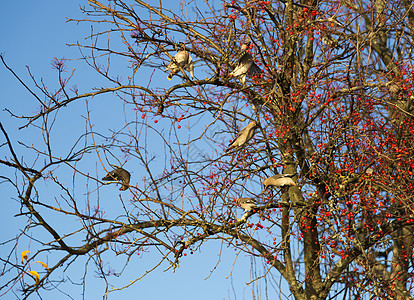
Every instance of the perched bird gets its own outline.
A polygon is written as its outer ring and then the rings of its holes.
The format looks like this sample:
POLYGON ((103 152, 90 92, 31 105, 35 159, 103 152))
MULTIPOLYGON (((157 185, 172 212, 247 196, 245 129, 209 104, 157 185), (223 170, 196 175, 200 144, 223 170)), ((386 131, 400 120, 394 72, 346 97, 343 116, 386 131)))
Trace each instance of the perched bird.
POLYGON ((249 198, 240 198, 237 200, 237 204, 247 212, 248 211, 250 211, 258 207, 256 203, 253 199, 249 198))
POLYGON ((235 148, 240 148, 250 141, 250 139, 254 136, 256 128, 258 127, 258 123, 256 121, 252 121, 244 128, 238 133, 233 141, 227 149, 226 151, 228 151, 235 148))
POLYGON ((366 169, 365 173, 369 175, 372 175, 374 171, 370 166, 368 169, 366 169))
POLYGON ((122 185, 120 189, 119 190, 123 191, 128 189, 128 187, 130 180, 130 173, 124 169, 122 168, 117 168, 109 172, 108 172, 106 176, 101 179, 104 181, 118 181, 122 182, 122 185))
POLYGON ((258 74, 262 71, 261 70, 254 62, 253 58, 249 52, 248 54, 248 45, 244 44, 241 46, 240 55, 237 64, 235 68, 228 76, 231 77, 238 77, 242 84, 244 84, 246 80, 246 76, 248 73, 251 77, 258 74))
POLYGON ((297 174, 277 174, 275 175, 270 177, 263 180, 263 184, 266 190, 269 186, 281 187, 288 186, 295 186, 296 184, 291 177, 295 176, 297 174))
POLYGON ((335 38, 328 34, 326 34, 326 35, 322 37, 322 41, 327 47, 336 48, 340 48, 344 50, 345 50, 344 46, 339 44, 339 40, 335 38))
POLYGON ((338 44, 338 40, 333 38, 331 35, 328 34, 326 35, 322 38, 322 41, 325 45, 329 46, 333 46, 331 45, 336 46, 338 44))
POLYGON ((179 47, 180 51, 175 55, 164 71, 172 70, 166 79, 171 80, 173 76, 179 72, 180 68, 189 71, 192 78, 194 78, 194 70, 193 61, 191 57, 188 52, 185 48, 184 44, 180 43, 179 47))

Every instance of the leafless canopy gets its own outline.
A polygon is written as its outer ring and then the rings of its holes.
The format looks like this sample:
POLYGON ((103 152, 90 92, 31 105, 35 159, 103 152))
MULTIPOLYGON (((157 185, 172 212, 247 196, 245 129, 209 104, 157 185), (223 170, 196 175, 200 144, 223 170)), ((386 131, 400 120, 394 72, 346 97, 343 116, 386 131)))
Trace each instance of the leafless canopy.
MULTIPOLYGON (((59 87, 53 91, 33 76, 34 82, 22 84, 31 93, 38 112, 18 111, 7 106, 10 116, 22 123, 20 131, 31 137, 11 135, 5 123, 1 125, 2 174, 2 189, 13 189, 16 197, 2 201, 19 201, 21 211, 9 211, 24 225, 13 239, 1 243, 11 254, 3 259, 1 294, 8 293, 19 281, 22 298, 54 288, 61 277, 56 273, 69 271, 72 263, 85 257, 93 259, 97 271, 107 285, 106 293, 130 286, 112 288, 107 257, 124 257, 128 266, 153 253, 161 254, 158 266, 174 270, 187 253, 201 249, 212 240, 220 241, 224 246, 237 249, 235 255, 248 254, 264 261, 264 276, 277 273, 291 291, 284 291, 286 299, 413 299, 414 164, 413 69, 414 10, 412 0, 354 0, 187 1, 170 10, 171 1, 90 1, 84 12, 84 19, 71 21, 91 23, 93 29, 87 38, 72 46, 79 47, 82 61, 94 71, 89 83, 97 85, 83 91, 74 88, 76 72, 68 74, 72 61, 54 60, 59 87), (262 72, 248 75, 244 84, 229 75, 237 64, 242 43, 250 43, 248 50, 262 72), (177 52, 184 47, 194 61, 194 78, 183 68, 169 81, 164 70, 177 52), (226 152, 229 143, 244 126, 253 121, 259 123, 254 137, 239 150, 226 152), (121 167, 132 174, 127 191, 119 191, 120 183, 105 184, 101 179, 107 172, 121 167), (297 185, 264 190, 262 180, 281 173, 296 175, 292 178, 297 185), (59 124, 69 115, 84 125, 81 129, 73 125, 70 135, 77 137, 64 147, 54 142, 66 134, 59 124), (234 202, 241 197, 253 198, 259 207, 245 213, 234 202), (36 261, 48 262, 35 284, 28 269, 36 261), (32 253, 22 258, 19 253, 27 249, 32 253)), ((130 279, 132 283, 143 275, 151 276, 151 269, 130 279)), ((3 65, 19 78, 2 57, 3 65)))

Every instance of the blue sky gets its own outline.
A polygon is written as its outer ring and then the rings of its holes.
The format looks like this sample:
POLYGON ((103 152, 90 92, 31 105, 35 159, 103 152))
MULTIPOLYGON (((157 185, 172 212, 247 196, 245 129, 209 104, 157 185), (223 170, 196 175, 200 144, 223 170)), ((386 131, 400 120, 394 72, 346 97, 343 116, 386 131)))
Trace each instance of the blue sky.
MULTIPOLYGON (((67 23, 66 18, 82 18, 78 5, 86 5, 86 1, 46 1, 5 1, 0 12, 0 50, 9 66, 26 81, 30 80, 25 66, 28 66, 37 79, 43 78, 44 82, 53 89, 56 85, 56 71, 52 70, 51 63, 54 57, 61 58, 70 58, 79 57, 79 51, 74 47, 68 47, 66 43, 74 43, 88 34, 90 25, 83 24, 67 23)), ((185 257, 174 274, 170 271, 163 272, 168 265, 163 266, 129 288, 112 294, 108 299, 137 299, 141 298, 158 299, 251 299, 250 288, 244 283, 250 280, 250 258, 242 254, 235 260, 234 250, 223 247, 217 242, 211 242, 192 255, 185 257), (234 291, 231 283, 230 272, 233 276, 234 291), (212 277, 205 280, 213 269, 212 277)), ((11 118, 4 108, 10 109, 18 114, 36 111, 38 106, 30 95, 2 65, 0 71, 0 86, 2 91, 0 119, 20 154, 24 156, 25 148, 17 146, 17 140, 23 140, 29 145, 39 137, 18 128, 22 123, 11 118)), ((2 235, 2 240, 15 236, 19 231, 23 217, 13 217, 21 211, 15 191, 4 183, 0 186, 4 208, 0 213, 0 227, 9 229, 2 235)), ((67 107, 73 113, 65 112, 61 113, 55 129, 59 131, 59 136, 54 142, 57 149, 65 150, 65 146, 71 143, 71 133, 74 128, 82 128, 85 124, 82 117, 86 111, 84 103, 77 103, 67 107)), ((142 275, 156 263, 157 254, 145 253, 139 261, 135 260, 121 278, 113 281, 116 287, 121 287, 126 282, 142 275)), ((69 66, 77 69, 74 82, 82 92, 86 92, 88 87, 98 85, 100 79, 96 77, 78 61, 73 61, 69 66)), ((104 285, 94 274, 93 266, 88 271, 85 299, 102 299, 104 285)), ((107 97, 91 100, 90 107, 92 116, 97 123, 102 124, 108 116, 107 105, 112 105, 112 100, 107 97)), ((58 288, 76 299, 81 299, 81 289, 66 282, 58 288)), ((68 275, 78 283, 84 271, 82 263, 69 267, 68 275)), ((118 192, 115 188, 112 194, 105 196, 101 193, 102 200, 109 211, 117 209, 116 202, 111 202, 111 197, 117 197, 118 192)), ((40 291, 43 300, 55 297, 62 299, 71 299, 62 293, 55 291, 40 291)), ((121 118, 123 114, 123 108, 119 101, 111 110, 111 116, 117 115, 121 118)), ((0 256, 4 257, 10 250, 3 246, 0 250, 0 256)), ((0 173, 10 175, 10 169, 0 166, 0 173)), ((2 299, 17 299, 11 291, 2 299)), ((9 156, 3 146, 0 150, 0 157, 9 156)), ((16 254, 34 245, 21 245, 16 254)), ((34 160, 34 157, 24 157, 26 162, 34 160)), ((165 78, 161 78, 160 85, 165 84, 165 78)), ((42 259, 53 261, 53 257, 46 257, 42 259)), ((64 222, 59 219, 60 226, 65 226, 64 222)), ((98 166, 98 177, 102 175, 98 166)), ((52 223, 58 220, 48 220, 52 223)))

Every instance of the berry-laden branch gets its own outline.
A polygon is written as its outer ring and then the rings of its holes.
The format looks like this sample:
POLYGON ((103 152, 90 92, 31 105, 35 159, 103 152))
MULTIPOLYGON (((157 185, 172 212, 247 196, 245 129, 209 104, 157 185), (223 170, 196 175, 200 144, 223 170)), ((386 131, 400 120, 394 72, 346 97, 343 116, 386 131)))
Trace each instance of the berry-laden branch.
POLYGON ((234 256, 233 264, 242 264, 246 258, 262 262, 262 270, 248 279, 256 299, 262 290, 288 299, 328 299, 350 297, 354 299, 413 299, 414 199, 414 133, 413 104, 414 72, 412 56, 413 7, 405 1, 350 2, 346 1, 225 1, 183 2, 178 10, 166 2, 112 0, 105 2, 92 0, 82 10, 85 17, 70 21, 89 24, 85 39, 70 45, 79 50, 79 60, 56 58, 51 62, 57 81, 48 85, 28 68, 29 84, 1 58, 4 66, 32 98, 32 106, 21 108, 8 103, 5 109, 13 122, 0 124, 3 140, 0 145, 5 154, 0 158, 2 186, 11 187, 15 197, 8 213, 23 223, 13 238, 0 244, 8 253, 2 261, 7 283, 0 286, 0 291, 10 293, 21 282, 25 298, 37 293, 46 299, 48 290, 71 283, 80 265, 84 270, 80 294, 87 290, 90 279, 105 284, 104 296, 129 288, 145 276, 156 276, 159 270, 175 271, 189 258, 209 261, 197 254, 209 255, 211 245, 220 242, 219 264, 226 264, 223 253, 234 256), (50 268, 39 272, 14 260, 17 251, 30 251, 40 262, 49 261, 50 268), (73 69, 81 62, 92 72, 87 78, 79 79, 83 72, 73 69), (82 85, 70 87, 75 80, 82 80, 82 85), (99 275, 91 279, 90 270, 99 275), (278 287, 271 292, 267 285, 278 287))

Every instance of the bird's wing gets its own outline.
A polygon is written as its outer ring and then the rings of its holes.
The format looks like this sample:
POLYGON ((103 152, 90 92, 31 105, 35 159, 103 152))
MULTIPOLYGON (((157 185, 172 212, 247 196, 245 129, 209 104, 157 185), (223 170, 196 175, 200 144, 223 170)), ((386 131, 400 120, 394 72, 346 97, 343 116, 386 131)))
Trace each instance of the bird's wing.
POLYGON ((194 78, 194 66, 193 61, 191 57, 192 56, 188 56, 188 62, 185 67, 186 70, 190 72, 191 77, 194 78))
POLYGON ((232 149, 232 148, 246 144, 254 136, 255 130, 257 128, 249 126, 250 124, 249 125, 242 129, 235 137, 227 150, 232 149))
POLYGON ((257 75, 261 73, 261 69, 253 62, 252 62, 248 70, 248 74, 251 76, 257 75))
POLYGON ((293 173, 289 174, 282 174, 284 178, 285 177, 292 177, 298 174, 296 173, 293 173))
POLYGON ((177 63, 179 67, 184 67, 189 61, 189 53, 186 51, 180 51, 175 55, 174 59, 177 63))
POLYGON ((246 133, 247 136, 247 127, 244 128, 238 132, 233 140, 232 144, 234 143, 246 133))
POLYGON ((256 204, 256 201, 252 200, 254 199, 248 198, 243 198, 245 199, 244 203, 255 204, 256 204))
POLYGON ((255 133, 256 129, 256 127, 250 127, 246 137, 246 142, 250 141, 253 137, 255 133))
POLYGON ((293 174, 276 174, 268 178, 278 179, 286 177, 292 177, 296 175, 296 173, 291 173, 293 174))
POLYGON ((130 180, 130 173, 124 169, 122 169, 119 171, 119 175, 120 179, 124 182, 122 183, 129 184, 130 180))
POLYGON ((174 69, 176 68, 185 66, 185 65, 189 59, 189 55, 187 51, 179 51, 173 58, 168 65, 165 70, 165 71, 174 69))
POLYGON ((253 58, 249 53, 245 52, 238 60, 238 66, 241 65, 246 65, 252 62, 253 58))
POLYGON ((238 61, 235 68, 234 69, 229 75, 236 77, 240 76, 246 73, 247 72, 249 67, 252 62, 252 56, 248 53, 244 53, 238 60, 238 61))

